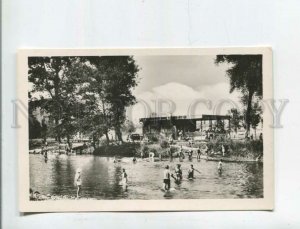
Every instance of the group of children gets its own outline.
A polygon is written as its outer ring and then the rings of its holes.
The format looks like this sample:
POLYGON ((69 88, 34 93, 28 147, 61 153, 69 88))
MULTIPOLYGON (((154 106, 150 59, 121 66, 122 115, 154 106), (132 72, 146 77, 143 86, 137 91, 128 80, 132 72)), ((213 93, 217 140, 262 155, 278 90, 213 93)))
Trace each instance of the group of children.
MULTIPOLYGON (((179 165, 178 163, 175 169, 175 175, 171 172, 168 165, 165 166, 165 170, 163 172, 163 176, 164 190, 168 191, 169 189, 170 191, 171 183, 171 177, 174 179, 177 184, 181 182, 183 178, 183 174, 180 163, 179 165)), ((82 171, 79 167, 76 171, 75 177, 74 179, 74 183, 77 187, 77 198, 81 197, 80 196, 82 182, 81 173, 82 171)), ((123 167, 122 172, 122 179, 121 184, 127 191, 128 176, 125 169, 123 167)), ((194 179, 194 171, 200 173, 200 171, 196 169, 195 169, 193 165, 192 164, 188 170, 187 177, 187 179, 194 179)), ((218 164, 218 170, 219 174, 222 173, 223 165, 222 160, 220 160, 218 164)), ((134 156, 133 162, 136 162, 136 158, 134 156)), ((114 162, 118 161, 114 157, 114 162)))
MULTIPOLYGON (((175 175, 171 173, 170 168, 169 170, 169 165, 166 165, 165 169, 163 173, 163 178, 164 188, 166 191, 170 189, 171 177, 175 180, 176 183, 179 183, 183 178, 181 166, 182 165, 178 164, 177 165, 175 169, 175 175)), ((200 171, 194 168, 193 165, 191 165, 188 171, 187 178, 190 179, 194 179, 194 171, 197 171, 199 174, 200 172, 200 171)))
MULTIPOLYGON (((191 160, 192 160, 194 150, 193 152, 193 149, 189 149, 191 150, 186 151, 188 155, 188 159, 191 160)), ((201 160, 200 159, 202 153, 200 147, 200 145, 197 149, 197 160, 201 160)), ((179 156, 182 160, 183 159, 185 158, 182 146, 180 147, 179 156)))
MULTIPOLYGON (((183 178, 181 166, 182 165, 178 164, 177 165, 175 169, 175 175, 171 173, 170 168, 169 170, 169 165, 166 165, 165 169, 163 173, 163 176, 164 190, 168 191, 169 189, 170 191, 171 177, 175 180, 175 183, 180 183, 183 178)), ((196 170, 192 164, 188 170, 187 179, 194 179, 194 171, 195 171, 199 173, 201 172, 197 169, 196 170)), ((220 174, 222 173, 223 165, 222 160, 220 160, 217 167, 219 175, 220 174)))

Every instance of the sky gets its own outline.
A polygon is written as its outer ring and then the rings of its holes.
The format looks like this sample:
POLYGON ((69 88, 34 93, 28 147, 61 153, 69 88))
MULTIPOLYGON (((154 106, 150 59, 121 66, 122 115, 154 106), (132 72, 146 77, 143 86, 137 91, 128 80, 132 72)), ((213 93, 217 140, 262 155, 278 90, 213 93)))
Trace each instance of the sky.
MULTIPOLYGON (((134 56, 136 63, 140 68, 138 86, 133 89, 133 93, 139 102, 134 106, 129 108, 127 112, 128 118, 137 124, 140 118, 147 117, 151 113, 155 112, 160 116, 178 115, 196 116, 198 117, 204 114, 216 114, 217 107, 221 105, 223 100, 228 100, 232 101, 239 106, 240 92, 229 93, 230 86, 229 79, 226 75, 226 70, 231 66, 227 64, 216 65, 214 62, 215 56, 184 56, 134 56), (207 106, 202 100, 211 100, 211 106, 207 106)), ((224 107, 217 114, 226 114, 232 105, 229 103, 224 103, 224 107)))

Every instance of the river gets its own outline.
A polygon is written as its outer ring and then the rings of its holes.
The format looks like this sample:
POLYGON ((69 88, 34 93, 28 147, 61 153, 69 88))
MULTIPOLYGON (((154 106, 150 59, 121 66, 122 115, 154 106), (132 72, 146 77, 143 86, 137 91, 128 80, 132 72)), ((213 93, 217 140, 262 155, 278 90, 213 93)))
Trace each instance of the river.
POLYGON ((207 198, 211 199, 238 198, 263 198, 263 163, 229 163, 223 162, 223 171, 221 175, 217 172, 217 162, 202 160, 198 161, 195 159, 191 162, 186 159, 182 162, 178 161, 178 158, 156 162, 149 162, 148 159, 137 159, 137 163, 133 163, 132 158, 120 158, 118 162, 114 163, 112 157, 104 157, 89 155, 78 155, 74 156, 58 155, 50 155, 46 163, 42 155, 30 155, 30 187, 34 190, 38 190, 41 194, 69 195, 76 196, 76 187, 74 187, 74 177, 77 167, 82 169, 82 197, 101 199, 163 199, 167 198, 176 199, 203 199, 207 198), (172 179, 171 187, 176 189, 168 195, 162 192, 163 172, 165 166, 169 165, 172 173, 177 163, 180 163, 183 171, 184 180, 179 184, 175 184, 172 179), (122 168, 125 168, 128 175, 128 187, 126 191, 120 184, 122 168), (200 173, 195 172, 195 179, 190 181, 186 179, 188 169, 192 163, 200 173))

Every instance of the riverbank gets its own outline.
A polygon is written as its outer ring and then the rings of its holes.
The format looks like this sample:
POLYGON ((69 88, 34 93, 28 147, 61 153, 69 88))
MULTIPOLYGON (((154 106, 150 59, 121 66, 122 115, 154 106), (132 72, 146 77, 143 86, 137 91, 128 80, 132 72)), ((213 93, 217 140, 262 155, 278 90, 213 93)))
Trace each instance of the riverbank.
POLYGON ((30 201, 41 201, 54 200, 52 201, 59 200, 95 200, 95 198, 83 197, 77 198, 76 196, 68 195, 58 195, 52 194, 54 195, 46 194, 48 195, 40 194, 39 192, 35 192, 31 194, 30 193, 29 199, 30 197, 30 201))
POLYGON ((188 157, 188 154, 191 150, 193 157, 196 157, 198 151, 200 148, 201 159, 216 161, 222 160, 226 162, 263 162, 263 141, 232 141, 234 140, 220 141, 216 140, 207 142, 203 141, 194 143, 182 142, 177 142, 171 145, 165 146, 165 144, 152 144, 141 146, 141 150, 146 157, 150 153, 154 153, 154 156, 163 158, 170 157, 179 157, 181 150, 185 157, 188 157))
MULTIPOLYGON (((166 141, 153 143, 135 142, 124 142, 118 145, 114 144, 107 145, 103 145, 95 149, 91 150, 86 146, 80 143, 76 143, 78 146, 73 145, 80 150, 72 150, 73 153, 78 154, 85 154, 87 153, 99 156, 134 157, 149 157, 150 154, 154 154, 154 157, 159 158, 180 157, 180 150, 187 157, 188 152, 193 151, 193 156, 195 157, 199 148, 201 152, 201 158, 207 160, 221 160, 231 162, 252 162, 263 161, 263 142, 258 140, 254 141, 242 141, 228 140, 224 141, 216 140, 210 141, 202 141, 190 143, 181 141, 175 142, 171 145, 166 141)), ((42 149, 36 149, 31 151, 28 153, 42 153, 42 149)), ((64 153, 64 150, 52 150, 56 152, 64 153)), ((47 150, 51 151, 50 146, 47 150)))
POLYGON ((139 143, 124 143, 120 145, 103 145, 99 147, 94 150, 93 154, 99 156, 110 156, 129 157, 136 157, 140 155, 141 149, 141 144, 139 143))

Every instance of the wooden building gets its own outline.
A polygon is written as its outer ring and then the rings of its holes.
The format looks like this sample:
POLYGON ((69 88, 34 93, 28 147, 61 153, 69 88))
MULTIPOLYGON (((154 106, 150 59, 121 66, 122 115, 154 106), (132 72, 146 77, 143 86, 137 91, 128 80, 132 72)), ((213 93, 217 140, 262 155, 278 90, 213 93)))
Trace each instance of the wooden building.
POLYGON ((222 115, 202 115, 202 118, 192 118, 185 116, 179 116, 161 117, 157 117, 141 118, 140 121, 143 125, 143 134, 166 131, 175 131, 176 133, 180 132, 184 134, 187 132, 203 131, 207 129, 207 127, 211 129, 215 126, 217 122, 221 121, 226 127, 225 121, 227 121, 227 128, 224 129, 230 129, 230 116, 222 115))

